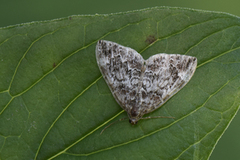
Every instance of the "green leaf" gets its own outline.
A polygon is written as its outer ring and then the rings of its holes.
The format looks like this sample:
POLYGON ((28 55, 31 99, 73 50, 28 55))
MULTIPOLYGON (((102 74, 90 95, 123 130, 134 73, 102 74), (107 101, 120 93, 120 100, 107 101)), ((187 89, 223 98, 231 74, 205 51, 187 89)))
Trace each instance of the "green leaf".
POLYGON ((238 110, 240 102, 240 91, 239 87, 240 77, 240 38, 239 18, 225 13, 210 12, 179 8, 158 7, 136 11, 105 15, 99 15, 73 16, 66 18, 49 21, 31 23, 12 26, 0 29, 0 159, 45 159, 49 158, 64 159, 183 159, 208 159, 217 143, 238 110), (159 53, 184 54, 197 57, 198 61, 197 69, 193 77, 187 85, 159 109, 145 116, 173 116, 175 119, 159 119, 141 120, 137 125, 132 126, 126 121, 116 123, 107 129, 100 135, 101 130, 111 122, 127 116, 114 99, 108 87, 104 81, 98 68, 95 57, 95 50, 96 42, 101 39, 110 40, 137 50, 146 59, 152 55, 159 53))

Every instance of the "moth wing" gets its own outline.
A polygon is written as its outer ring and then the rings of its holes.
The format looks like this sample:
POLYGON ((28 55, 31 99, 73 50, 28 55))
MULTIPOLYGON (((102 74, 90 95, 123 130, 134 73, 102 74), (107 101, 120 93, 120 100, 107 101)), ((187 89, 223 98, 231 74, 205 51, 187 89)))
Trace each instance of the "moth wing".
POLYGON ((175 54, 158 54, 150 57, 146 62, 146 68, 143 76, 142 83, 142 87, 140 90, 140 95, 142 104, 142 113, 145 114, 153 111, 161 106, 170 98, 185 86, 189 81, 193 75, 196 69, 197 64, 197 60, 195 57, 183 55, 175 54))
POLYGON ((140 79, 141 74, 144 62, 144 60, 141 55, 131 48, 125 47, 113 42, 103 40, 99 40, 97 44, 96 49, 96 57, 99 68, 102 74, 112 93, 116 100, 123 109, 128 112, 131 110, 132 106, 136 105, 136 103, 139 103, 137 94, 139 90, 139 85, 141 84, 140 79))

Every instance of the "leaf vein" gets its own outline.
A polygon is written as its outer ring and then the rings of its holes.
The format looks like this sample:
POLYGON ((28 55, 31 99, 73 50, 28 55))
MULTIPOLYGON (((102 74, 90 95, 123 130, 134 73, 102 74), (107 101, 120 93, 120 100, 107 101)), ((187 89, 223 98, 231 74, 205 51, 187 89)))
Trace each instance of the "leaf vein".
POLYGON ((220 91, 226 86, 230 83, 229 82, 236 78, 236 77, 240 75, 240 74, 236 76, 229 80, 224 84, 220 87, 219 88, 219 89, 210 95, 209 94, 209 98, 200 106, 194 110, 190 112, 184 116, 173 122, 165 127, 161 128, 150 133, 141 137, 134 139, 130 141, 115 145, 116 146, 113 146, 103 149, 98 150, 90 153, 84 154, 76 154, 74 155, 83 156, 87 156, 98 153, 100 152, 109 150, 114 148, 123 146, 128 144, 131 143, 135 142, 152 135, 158 132, 168 128, 172 126, 178 122, 184 119, 197 111, 203 107, 204 107, 207 102, 215 95, 220 91))

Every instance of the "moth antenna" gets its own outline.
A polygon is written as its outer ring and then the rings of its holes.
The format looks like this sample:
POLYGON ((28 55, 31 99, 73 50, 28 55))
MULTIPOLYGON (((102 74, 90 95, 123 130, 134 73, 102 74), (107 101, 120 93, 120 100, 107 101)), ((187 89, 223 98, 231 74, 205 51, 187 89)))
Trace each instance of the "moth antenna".
POLYGON ((140 119, 149 119, 162 118, 173 118, 174 120, 175 117, 161 116, 155 116, 153 117, 143 117, 140 119))
POLYGON ((127 117, 123 118, 122 118, 118 120, 113 122, 107 126, 101 131, 100 136, 107 128, 116 123, 127 119, 127 117))

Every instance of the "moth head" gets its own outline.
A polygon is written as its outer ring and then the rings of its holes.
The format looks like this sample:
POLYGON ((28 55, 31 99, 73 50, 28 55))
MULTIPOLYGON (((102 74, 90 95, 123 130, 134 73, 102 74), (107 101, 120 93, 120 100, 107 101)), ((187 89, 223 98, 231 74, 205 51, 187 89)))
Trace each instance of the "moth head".
POLYGON ((134 125, 138 123, 138 120, 133 118, 131 118, 130 120, 129 118, 129 124, 130 122, 133 126, 134 125))

